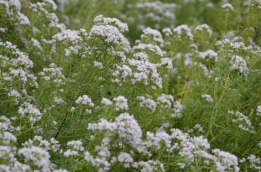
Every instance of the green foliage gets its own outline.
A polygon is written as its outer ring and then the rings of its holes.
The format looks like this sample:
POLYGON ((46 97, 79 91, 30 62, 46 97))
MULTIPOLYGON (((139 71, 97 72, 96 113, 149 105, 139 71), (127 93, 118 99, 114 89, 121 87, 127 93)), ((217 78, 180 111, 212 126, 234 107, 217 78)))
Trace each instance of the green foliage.
POLYGON ((0 107, 0 141, 0 156, 0 171, 31 171, 35 170, 50 171, 57 169, 64 169, 71 171, 165 171, 218 171, 260 171, 261 123, 261 48, 261 3, 257 0, 239 1, 235 0, 228 2, 217 0, 156 1, 118 0, 64 0, 22 1, 0 0, 0 88, 1 92, 0 107))

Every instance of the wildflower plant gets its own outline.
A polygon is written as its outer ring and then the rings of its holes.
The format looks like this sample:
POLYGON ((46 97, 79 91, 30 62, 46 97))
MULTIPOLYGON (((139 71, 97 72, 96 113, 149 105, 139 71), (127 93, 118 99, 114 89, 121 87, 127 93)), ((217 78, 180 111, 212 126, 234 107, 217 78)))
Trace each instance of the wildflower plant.
POLYGON ((1 91, 0 108, 0 171, 12 172, 19 171, 23 172, 38 171, 48 172, 85 171, 97 171, 101 172, 112 171, 201 171, 260 171, 261 139, 260 135, 261 101, 261 72, 260 1, 254 0, 239 1, 177 0, 173 1, 77 0, 44 0, 40 1, 28 0, 0 0, 0 87, 1 91))

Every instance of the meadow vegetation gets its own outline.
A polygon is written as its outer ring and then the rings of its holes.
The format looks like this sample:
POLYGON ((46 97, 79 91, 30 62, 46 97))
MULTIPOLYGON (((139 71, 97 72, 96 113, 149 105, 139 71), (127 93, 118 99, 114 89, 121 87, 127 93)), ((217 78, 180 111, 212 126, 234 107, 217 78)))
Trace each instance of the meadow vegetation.
POLYGON ((159 1, 145 0, 0 0, 0 148, 0 172, 36 172, 97 171, 101 172, 114 171, 170 172, 175 171, 193 172, 198 171, 227 172, 250 171, 261 171, 261 36, 261 0, 165 0, 159 1))

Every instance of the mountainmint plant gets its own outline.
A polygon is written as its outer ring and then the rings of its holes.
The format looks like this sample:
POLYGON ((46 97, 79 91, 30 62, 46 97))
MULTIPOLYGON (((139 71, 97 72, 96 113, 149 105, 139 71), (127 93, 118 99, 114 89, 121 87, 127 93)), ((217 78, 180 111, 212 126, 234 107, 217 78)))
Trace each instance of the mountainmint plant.
POLYGON ((201 171, 220 172, 261 171, 261 56, 261 0, 214 0, 171 0, 161 1, 147 0, 0 0, 0 172, 43 172, 96 171, 100 172, 119 171, 161 172, 184 171, 188 172, 201 171))

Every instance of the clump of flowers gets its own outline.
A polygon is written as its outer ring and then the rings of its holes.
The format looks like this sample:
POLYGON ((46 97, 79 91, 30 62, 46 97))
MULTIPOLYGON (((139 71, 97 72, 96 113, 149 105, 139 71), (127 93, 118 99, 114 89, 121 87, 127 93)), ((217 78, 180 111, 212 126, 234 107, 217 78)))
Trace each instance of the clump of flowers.
POLYGON ((231 1, 213 2, 186 0, 176 3, 156 1, 132 1, 114 0, 112 6, 109 1, 87 0, 43 0, 39 2, 12 0, 0 0, 0 117, 0 171, 9 172, 39 172, 96 171, 102 172, 115 171, 167 172, 172 171, 261 171, 259 152, 261 145, 259 134, 261 110, 260 101, 260 51, 260 2, 252 0, 247 0, 241 3, 231 1))
POLYGON ((211 103, 215 102, 214 101, 211 96, 207 94, 202 94, 204 95, 200 96, 208 102, 211 103))
POLYGON ((231 64, 231 70, 235 70, 242 74, 246 77, 247 77, 248 73, 248 69, 246 61, 241 57, 239 56, 236 56, 232 57, 232 58, 230 62, 231 64))
POLYGON ((238 127, 242 130, 250 133, 254 133, 255 132, 251 122, 248 117, 244 115, 240 112, 239 111, 235 112, 233 111, 229 111, 229 114, 231 114, 235 116, 233 120, 232 119, 233 123, 239 124, 238 125, 238 127))

